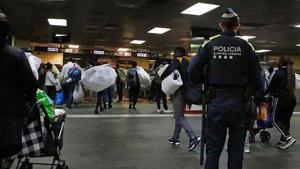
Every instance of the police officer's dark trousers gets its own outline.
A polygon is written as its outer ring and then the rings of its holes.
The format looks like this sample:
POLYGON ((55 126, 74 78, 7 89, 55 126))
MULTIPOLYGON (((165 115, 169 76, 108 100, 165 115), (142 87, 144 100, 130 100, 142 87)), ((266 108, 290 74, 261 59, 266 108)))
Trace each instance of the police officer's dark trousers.
POLYGON ((246 135, 245 116, 245 103, 243 91, 238 92, 234 89, 216 89, 215 96, 208 105, 208 112, 206 122, 206 134, 205 136, 207 149, 206 150, 206 155, 207 157, 205 165, 205 169, 219 169, 219 159, 223 149, 226 137, 227 131, 229 132, 228 149, 228 169, 242 169, 243 157, 244 143, 246 135))

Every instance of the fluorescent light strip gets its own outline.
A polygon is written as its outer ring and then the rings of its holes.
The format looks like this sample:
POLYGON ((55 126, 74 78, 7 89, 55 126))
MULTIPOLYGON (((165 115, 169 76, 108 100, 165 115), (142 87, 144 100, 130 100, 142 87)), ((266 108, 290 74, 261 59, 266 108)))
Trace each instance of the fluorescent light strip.
POLYGON ((194 37, 190 40, 195 41, 204 40, 206 38, 202 37, 194 37))
POLYGON ((65 19, 60 19, 48 18, 48 21, 49 25, 56 26, 67 26, 67 20, 65 19))
POLYGON ((118 51, 121 52, 125 52, 130 50, 127 48, 119 48, 118 51))
POLYGON ((244 35, 246 36, 241 36, 241 38, 247 40, 256 38, 256 36, 250 36, 244 35))
POLYGON ((55 34, 55 37, 59 37, 68 36, 67 34, 55 34))
POLYGON ((258 53, 262 53, 271 52, 271 50, 263 49, 261 50, 257 50, 254 52, 258 53))
POLYGON ((138 45, 145 43, 147 41, 141 40, 134 40, 129 43, 134 44, 140 44, 138 45))
POLYGON ((296 44, 297 47, 300 47, 300 44, 296 44))
POLYGON ((191 15, 195 15, 199 16, 204 14, 219 7, 219 5, 212 4, 202 3, 197 3, 192 6, 181 12, 183 14, 191 15))
POLYGON ((154 27, 156 28, 154 28, 149 31, 148 32, 148 33, 157 34, 163 34, 171 30, 170 28, 154 27))
POLYGON ((299 28, 300 28, 300 24, 296 25, 294 25, 294 27, 299 28))
POLYGON ((79 47, 79 45, 68 45, 69 48, 78 49, 79 47))

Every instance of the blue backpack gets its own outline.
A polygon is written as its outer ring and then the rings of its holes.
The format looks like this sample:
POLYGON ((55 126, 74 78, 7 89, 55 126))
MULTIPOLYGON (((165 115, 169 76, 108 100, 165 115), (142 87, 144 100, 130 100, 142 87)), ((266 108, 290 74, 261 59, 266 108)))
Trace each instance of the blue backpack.
POLYGON ((69 69, 69 71, 68 78, 69 76, 72 80, 72 82, 79 82, 81 79, 81 74, 82 76, 81 71, 77 66, 73 65, 75 66, 69 69))
POLYGON ((135 69, 129 69, 127 73, 127 82, 128 86, 132 88, 137 87, 138 87, 139 84, 138 79, 137 70, 135 69))

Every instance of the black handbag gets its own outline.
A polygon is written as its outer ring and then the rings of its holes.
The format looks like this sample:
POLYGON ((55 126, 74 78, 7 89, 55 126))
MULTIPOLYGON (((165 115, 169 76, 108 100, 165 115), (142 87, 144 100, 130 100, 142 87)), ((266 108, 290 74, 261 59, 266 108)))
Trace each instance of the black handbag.
POLYGON ((202 89, 202 84, 194 84, 190 82, 189 82, 184 86, 186 86, 185 89, 185 99, 188 104, 202 105, 203 95, 204 93, 202 89))

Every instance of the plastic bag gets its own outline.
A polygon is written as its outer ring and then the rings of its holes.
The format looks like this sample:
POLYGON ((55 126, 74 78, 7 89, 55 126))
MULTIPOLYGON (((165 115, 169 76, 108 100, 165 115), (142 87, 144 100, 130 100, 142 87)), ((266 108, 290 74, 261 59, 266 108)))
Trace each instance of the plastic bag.
POLYGON ((54 123, 55 121, 55 117, 54 106, 53 102, 47 95, 43 90, 38 89, 37 91, 36 98, 37 102, 42 104, 45 109, 46 112, 48 116, 51 123, 54 123))
POLYGON ((56 91, 58 91, 62 90, 62 87, 60 82, 56 77, 55 81, 55 85, 56 91))
POLYGON ((92 91, 98 92, 103 90, 114 84, 116 80, 117 76, 116 72, 115 71, 109 64, 104 64, 106 65, 96 66, 91 68, 85 71, 85 72, 82 76, 82 83, 85 87, 86 88, 91 90, 92 91))
POLYGON ((171 95, 175 93, 177 89, 179 89, 183 84, 181 76, 178 70, 173 71, 168 77, 166 77, 162 82, 162 90, 167 96, 171 95))
POLYGON ((73 94, 73 98, 74 102, 78 103, 82 101, 84 98, 84 93, 81 83, 78 83, 75 87, 73 94))
POLYGON ((38 70, 42 62, 41 59, 35 56, 30 53, 25 53, 26 56, 30 64, 32 71, 34 74, 34 75, 38 81, 39 77, 38 70))
POLYGON ((140 81, 141 86, 150 86, 151 82, 151 80, 150 76, 142 67, 138 67, 137 69, 137 73, 139 78, 139 83, 140 81))
POLYGON ((164 72, 169 66, 169 64, 167 64, 163 66, 158 70, 157 74, 161 77, 164 72))
POLYGON ((58 91, 55 96, 55 105, 63 105, 64 103, 65 97, 63 92, 62 91, 58 91))

